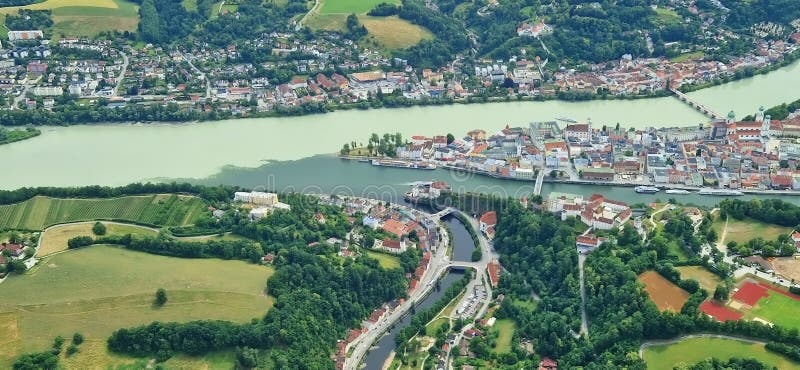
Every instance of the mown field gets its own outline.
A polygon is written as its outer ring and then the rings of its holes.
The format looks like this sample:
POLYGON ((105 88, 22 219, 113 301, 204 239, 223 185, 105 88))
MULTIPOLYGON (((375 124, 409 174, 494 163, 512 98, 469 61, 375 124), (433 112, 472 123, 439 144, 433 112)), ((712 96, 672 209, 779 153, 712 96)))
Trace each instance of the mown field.
POLYGON ((384 2, 389 3, 399 4, 401 1, 393 0, 320 0, 322 3, 319 10, 319 14, 349 14, 353 13, 358 14, 362 14, 366 13, 377 5, 384 2))
POLYGON ((645 290, 649 297, 656 305, 660 311, 664 311, 669 310, 675 312, 680 312, 682 307, 688 299, 689 293, 685 291, 654 271, 648 271, 641 274, 637 279, 645 285, 645 290))
POLYGON ((191 224, 198 218, 205 208, 204 202, 199 198, 195 197, 163 194, 165 195, 134 196, 106 199, 63 199, 44 197, 36 197, 17 204, 0 206, 0 229, 41 230, 49 226, 61 223, 96 220, 96 219, 119 220, 162 226, 181 226, 191 224))
POLYGON ((400 268, 400 262, 399 257, 388 254, 375 251, 366 251, 366 255, 374 259, 378 260, 382 268, 391 269, 400 268))
POLYGON ((712 273, 702 266, 682 266, 674 268, 679 271, 682 279, 692 279, 698 282, 702 288, 712 294, 721 280, 717 275, 712 273))
POLYGON ((42 2, 21 7, 12 7, 0 8, 0 14, 7 14, 16 13, 19 9, 52 10, 54 23, 53 30, 54 36, 92 36, 104 31, 118 30, 123 31, 136 31, 138 24, 138 6, 130 1, 122 0, 47 0, 42 2))
MULTIPOLYGON (((59 225, 49 229, 42 234, 40 238, 40 246, 37 254, 38 258, 68 249, 68 244, 69 239, 79 236, 86 236, 95 237, 92 231, 95 222, 86 222, 73 224, 59 225)), ((129 234, 143 236, 156 236, 158 232, 149 228, 134 225, 130 225, 111 223, 103 223, 106 227, 106 235, 124 235, 129 234)))
POLYGON ((753 344, 731 339, 713 338, 690 338, 674 344, 648 347, 644 350, 643 356, 650 370, 670 370, 681 363, 692 364, 713 357, 725 360, 734 357, 752 357, 769 365, 774 366, 781 370, 797 369, 800 364, 792 361, 782 356, 766 351, 763 345, 753 344))
MULTIPOLYGON (((159 321, 186 321, 202 319, 217 319, 243 322, 262 317, 273 303, 272 298, 264 294, 267 279, 274 272, 271 268, 238 261, 227 261, 212 259, 184 259, 153 255, 110 246, 93 246, 46 258, 25 275, 9 277, 0 287, 0 346, 0 368, 10 368, 10 362, 21 353, 47 349, 57 334, 69 339, 75 331, 82 333, 88 339, 78 354, 65 361, 66 369, 112 368, 119 365, 136 363, 142 360, 109 354, 105 349, 105 341, 114 330, 159 321), (159 288, 167 289, 168 303, 160 308, 153 307, 154 291, 159 288)), ((207 361, 225 362, 220 358, 230 358, 230 354, 224 353, 202 359, 179 357, 174 359, 175 365, 167 368, 219 368, 207 365, 207 361)), ((227 368, 231 368, 231 362, 227 362, 227 368)))
POLYGON ((748 316, 751 315, 761 318, 773 324, 785 327, 791 329, 800 329, 800 316, 797 315, 800 310, 800 301, 770 290, 767 297, 759 300, 756 306, 750 311, 748 316))
POLYGON ((396 16, 386 17, 382 17, 360 16, 359 19, 369 32, 369 40, 374 41, 382 47, 388 49, 403 49, 414 45, 418 43, 422 40, 431 39, 435 36, 425 28, 411 23, 396 16))
POLYGON ((511 351, 511 346, 513 334, 515 330, 515 324, 513 320, 507 319, 503 319, 501 320, 497 320, 493 328, 499 332, 497 341, 493 351, 496 353, 506 353, 511 351))
MULTIPOLYGON (((745 243, 757 237, 761 237, 767 240, 775 240, 779 234, 787 234, 792 231, 791 228, 769 224, 759 221, 751 219, 738 220, 731 217, 728 221, 726 234, 723 243, 734 241, 738 243, 745 243)), ((712 226, 715 230, 721 239, 726 222, 721 218, 716 218, 712 226)))

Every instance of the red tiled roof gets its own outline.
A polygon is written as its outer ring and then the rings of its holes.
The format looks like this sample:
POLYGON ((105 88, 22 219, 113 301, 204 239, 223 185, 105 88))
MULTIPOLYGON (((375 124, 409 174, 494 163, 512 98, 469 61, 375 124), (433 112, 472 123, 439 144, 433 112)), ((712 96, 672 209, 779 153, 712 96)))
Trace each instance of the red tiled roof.
POLYGON ((495 211, 490 211, 483 214, 480 219, 480 222, 489 226, 491 226, 496 225, 497 221, 497 215, 495 211))

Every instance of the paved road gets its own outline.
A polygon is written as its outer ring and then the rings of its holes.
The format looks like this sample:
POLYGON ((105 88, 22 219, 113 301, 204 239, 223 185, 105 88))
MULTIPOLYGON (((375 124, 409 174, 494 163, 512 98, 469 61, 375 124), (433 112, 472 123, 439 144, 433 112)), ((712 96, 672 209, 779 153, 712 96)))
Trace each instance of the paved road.
POLYGON ((579 273, 580 285, 581 307, 581 320, 580 335, 588 335, 588 316, 586 312, 586 293, 585 289, 584 268, 585 261, 586 255, 582 253, 578 254, 579 273))
POLYGON ((121 53, 121 54, 123 58, 123 66, 120 73, 117 78, 117 83, 114 88, 113 92, 113 96, 119 96, 119 89, 121 88, 127 69, 129 65, 129 60, 128 56, 124 53, 121 53))
POLYGON ((206 93, 205 98, 210 100, 212 90, 211 86, 211 82, 205 73, 198 68, 193 64, 191 60, 186 54, 182 54, 183 59, 185 60, 192 70, 199 74, 203 78, 206 83, 206 93))

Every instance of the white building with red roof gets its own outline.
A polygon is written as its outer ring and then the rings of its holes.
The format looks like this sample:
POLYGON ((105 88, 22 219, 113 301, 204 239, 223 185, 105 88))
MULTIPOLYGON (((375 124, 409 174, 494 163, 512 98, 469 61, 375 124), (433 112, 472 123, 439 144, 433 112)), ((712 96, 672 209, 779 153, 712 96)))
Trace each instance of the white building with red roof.
POLYGON ((497 215, 495 211, 490 211, 485 213, 480 217, 479 224, 480 231, 484 233, 489 239, 493 238, 495 234, 495 227, 497 223, 497 215))

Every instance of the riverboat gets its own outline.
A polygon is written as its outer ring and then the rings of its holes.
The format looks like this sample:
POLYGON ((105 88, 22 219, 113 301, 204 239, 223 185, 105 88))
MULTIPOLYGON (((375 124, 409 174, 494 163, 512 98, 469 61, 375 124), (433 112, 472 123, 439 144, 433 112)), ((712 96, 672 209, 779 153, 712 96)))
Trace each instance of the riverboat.
POLYGON ((574 119, 567 117, 557 117, 556 120, 571 123, 577 123, 578 121, 574 119))
POLYGON ((392 167, 399 168, 415 169, 430 170, 436 170, 436 165, 432 163, 426 162, 405 161, 401 160, 393 160, 385 159, 381 160, 375 159, 370 163, 374 166, 392 167))
POLYGON ((740 196, 745 194, 742 191, 727 189, 705 188, 701 188, 698 192, 699 195, 703 195, 726 196, 740 196))
POLYGON ((636 193, 645 194, 654 194, 660 191, 660 189, 656 187, 648 186, 638 186, 634 188, 634 189, 636 193))
POLYGON ((687 190, 681 189, 670 189, 665 191, 666 194, 676 194, 681 195, 690 194, 691 192, 687 190))

